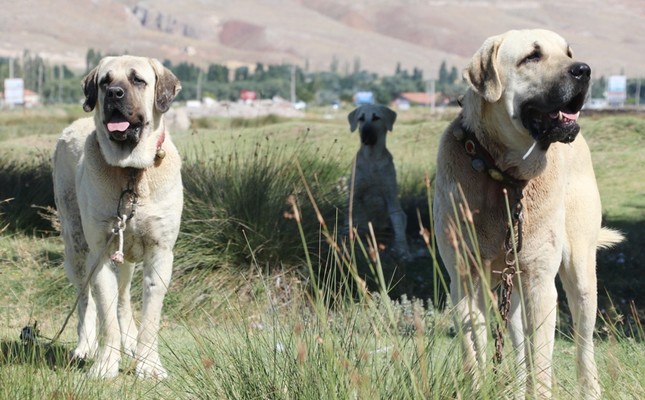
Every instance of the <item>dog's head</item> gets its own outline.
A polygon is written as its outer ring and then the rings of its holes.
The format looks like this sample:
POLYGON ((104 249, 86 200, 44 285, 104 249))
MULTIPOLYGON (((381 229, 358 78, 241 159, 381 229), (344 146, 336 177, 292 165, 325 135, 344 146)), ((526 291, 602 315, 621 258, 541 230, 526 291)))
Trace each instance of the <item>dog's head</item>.
POLYGON ((491 104, 502 103, 511 121, 517 129, 525 131, 544 148, 557 141, 567 143, 574 140, 580 129, 577 120, 580 111, 586 99, 590 84, 591 69, 586 63, 575 61, 569 44, 560 36, 554 32, 543 30, 522 30, 509 32, 487 39, 472 59, 470 63, 464 71, 464 77, 474 91, 482 97, 484 101, 491 104))
POLYGON ((373 146, 378 143, 380 137, 384 137, 387 131, 392 131, 394 123, 396 119, 396 113, 387 107, 380 105, 362 105, 348 114, 348 119, 350 126, 350 131, 353 132, 359 127, 361 141, 364 145, 373 146))
POLYGON ((95 111, 95 120, 98 139, 103 154, 109 164, 116 166, 142 168, 152 164, 156 149, 154 145, 162 132, 158 132, 162 114, 168 110, 173 100, 181 88, 178 79, 156 59, 130 56, 104 57, 95 68, 83 79, 82 84, 85 96, 83 107, 86 112, 95 111))

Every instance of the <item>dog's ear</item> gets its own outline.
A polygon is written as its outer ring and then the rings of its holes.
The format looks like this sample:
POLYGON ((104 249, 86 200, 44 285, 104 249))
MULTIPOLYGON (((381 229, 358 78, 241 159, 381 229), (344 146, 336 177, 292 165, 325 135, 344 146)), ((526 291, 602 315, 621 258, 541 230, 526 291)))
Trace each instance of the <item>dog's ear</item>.
POLYGON ((85 97, 85 100, 83 104, 83 109, 86 113, 92 111, 95 107, 97 102, 98 96, 98 85, 97 78, 99 67, 98 65, 88 73, 83 79, 81 83, 85 97))
POLYGON ((388 131, 392 131, 393 130, 393 126, 395 122, 397 115, 394 111, 386 107, 384 107, 384 122, 388 131))
POLYGON ((360 115, 360 111, 359 113, 360 108, 357 108, 348 114, 348 119, 350 126, 350 132, 354 132, 356 129, 358 125, 358 119, 360 115))
POLYGON ((502 34, 487 39, 473 57, 468 65, 463 72, 463 77, 468 83, 472 89, 487 101, 493 103, 499 100, 501 97, 503 89, 497 66, 497 58, 498 50, 503 40, 502 34))
POLYGON ((181 89, 181 84, 177 77, 168 69, 161 64, 157 59, 150 59, 150 63, 156 75, 155 92, 155 107, 159 113, 163 113, 167 112, 172 102, 181 89))

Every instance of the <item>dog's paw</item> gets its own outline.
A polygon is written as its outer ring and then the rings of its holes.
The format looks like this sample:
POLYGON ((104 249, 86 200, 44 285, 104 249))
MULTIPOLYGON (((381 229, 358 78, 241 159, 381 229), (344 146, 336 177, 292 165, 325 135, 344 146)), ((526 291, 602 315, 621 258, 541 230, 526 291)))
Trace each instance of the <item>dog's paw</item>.
POLYGON ((129 357, 131 358, 135 358, 137 344, 136 337, 127 336, 127 337, 123 339, 122 343, 123 349, 124 354, 129 357))
POLYGON ((97 359, 88 372, 88 376, 95 378, 102 378, 106 379, 113 378, 117 376, 119 372, 120 356, 114 355, 115 351, 110 351, 109 353, 97 359))
POLYGON ((147 379, 151 379, 162 380, 168 378, 168 373, 166 369, 162 366, 160 361, 152 362, 144 360, 139 362, 136 367, 136 373, 137 377, 147 379))
POLYGON ((88 360, 86 359, 94 358, 96 354, 96 346, 80 345, 73 350, 69 352, 70 360, 75 361, 88 360))

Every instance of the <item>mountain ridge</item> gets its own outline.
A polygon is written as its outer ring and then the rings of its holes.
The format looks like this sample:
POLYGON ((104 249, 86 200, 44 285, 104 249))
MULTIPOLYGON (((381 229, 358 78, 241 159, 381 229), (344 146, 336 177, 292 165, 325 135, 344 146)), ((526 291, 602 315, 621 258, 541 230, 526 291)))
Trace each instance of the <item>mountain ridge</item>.
POLYGON ((105 54, 127 53, 192 63, 205 67, 209 64, 243 65, 291 63, 314 70, 329 70, 332 63, 337 61, 341 70, 350 72, 356 67, 381 74, 392 74, 399 64, 404 69, 420 68, 427 77, 435 77, 442 62, 462 68, 486 37, 516 28, 544 28, 554 30, 570 41, 577 57, 591 65, 597 75, 627 74, 633 76, 645 74, 645 46, 640 38, 645 31, 645 5, 639 0, 571 0, 564 2, 554 0, 476 1, 356 0, 350 3, 339 0, 273 0, 263 1, 237 0, 233 2, 198 0, 171 1, 105 0, 24 0, 4 3, 0 20, 0 56, 20 56, 24 50, 39 54, 51 63, 63 63, 74 69, 84 70, 87 50, 91 48, 105 54))

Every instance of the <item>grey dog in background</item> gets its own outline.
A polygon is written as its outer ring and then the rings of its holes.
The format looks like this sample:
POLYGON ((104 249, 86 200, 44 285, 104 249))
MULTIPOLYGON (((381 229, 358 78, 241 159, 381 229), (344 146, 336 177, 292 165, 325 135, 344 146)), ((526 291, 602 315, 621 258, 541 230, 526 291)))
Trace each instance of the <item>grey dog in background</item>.
POLYGON ((407 218, 401 207, 398 197, 396 173, 392 155, 386 147, 386 135, 388 131, 392 131, 396 117, 396 113, 387 107, 379 105, 362 105, 349 113, 348 117, 351 133, 358 128, 360 135, 360 148, 356 155, 355 164, 352 172, 349 204, 350 214, 350 229, 356 228, 358 232, 367 232, 370 221, 376 233, 386 231, 390 226, 394 235, 393 246, 394 254, 403 259, 409 259, 409 250, 406 238, 407 218))

